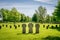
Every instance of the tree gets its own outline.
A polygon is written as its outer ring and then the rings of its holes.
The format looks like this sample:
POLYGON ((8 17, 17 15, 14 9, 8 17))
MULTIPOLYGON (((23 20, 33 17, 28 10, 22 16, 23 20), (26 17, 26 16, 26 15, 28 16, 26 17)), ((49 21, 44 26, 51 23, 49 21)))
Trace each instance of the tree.
POLYGON ((32 18, 33 23, 34 22, 38 22, 38 15, 35 13, 32 18))
POLYGON ((7 21, 12 22, 19 22, 21 19, 21 14, 15 9, 17 8, 11 8, 13 9, 9 10, 2 8, 0 11, 2 13, 3 17, 3 21, 9 22, 7 21))
POLYGON ((23 14, 21 14, 21 18, 20 22, 25 22, 26 20, 26 16, 23 14))
POLYGON ((20 13, 15 9, 17 8, 12 8, 9 14, 10 19, 9 20, 13 22, 18 22, 21 20, 20 17, 21 19, 20 15, 21 17, 20 13))
POLYGON ((31 22, 31 18, 28 16, 26 16, 26 22, 31 22))
POLYGON ((9 10, 2 8, 0 11, 2 13, 3 17, 3 21, 6 22, 4 21, 9 22, 27 22, 31 21, 31 18, 29 16, 25 16, 24 14, 18 12, 16 8, 11 8, 13 9, 9 10))
POLYGON ((9 10, 5 9, 2 8, 0 11, 2 13, 3 17, 3 21, 8 21, 8 18, 9 10))
POLYGON ((58 22, 56 21, 60 22, 60 0, 58 0, 58 3, 54 11, 53 16, 55 21, 58 22))
POLYGON ((45 20, 47 23, 51 23, 51 16, 48 14, 47 13, 45 20))
POLYGON ((38 15, 40 20, 39 21, 43 22, 45 20, 46 12, 46 8, 41 6, 37 9, 39 10, 36 10, 36 12, 38 15))

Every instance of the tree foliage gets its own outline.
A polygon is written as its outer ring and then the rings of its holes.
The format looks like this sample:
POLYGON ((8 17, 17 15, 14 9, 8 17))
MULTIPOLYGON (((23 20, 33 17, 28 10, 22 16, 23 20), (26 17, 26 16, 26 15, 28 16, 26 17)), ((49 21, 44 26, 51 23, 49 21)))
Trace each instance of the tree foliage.
POLYGON ((3 17, 3 21, 6 22, 26 22, 31 21, 27 19, 30 19, 30 17, 26 16, 23 14, 18 12, 16 8, 11 8, 13 9, 9 10, 2 8, 0 11, 2 13, 3 17))
POLYGON ((45 16, 46 16, 46 8, 41 6, 38 9, 38 10, 35 10, 36 14, 33 15, 34 16, 33 18, 34 18, 35 21, 37 21, 38 20, 38 22, 44 22, 45 19, 45 16), (35 17, 35 16, 37 16, 35 17))
POLYGON ((51 16, 48 14, 47 13, 45 20, 46 23, 51 23, 52 16, 51 16))
POLYGON ((60 0, 59 0, 57 5, 54 11, 53 16, 55 20, 56 21, 60 22, 60 0))
POLYGON ((38 22, 38 14, 35 13, 32 18, 33 23, 34 22, 38 22))

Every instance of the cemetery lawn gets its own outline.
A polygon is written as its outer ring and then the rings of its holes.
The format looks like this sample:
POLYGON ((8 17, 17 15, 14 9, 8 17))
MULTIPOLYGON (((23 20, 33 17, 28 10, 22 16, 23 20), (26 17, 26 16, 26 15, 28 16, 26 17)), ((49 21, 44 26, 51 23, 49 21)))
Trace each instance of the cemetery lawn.
MULTIPOLYGON (((33 26, 33 33, 32 34, 28 33, 29 29, 28 31, 28 23, 25 23, 27 25, 26 30, 26 34, 22 34, 22 25, 23 23, 15 23, 15 24, 17 27, 17 29, 14 28, 14 23, 0 23, 0 24, 2 27, 0 30, 0 40, 44 40, 42 39, 48 36, 52 36, 56 37, 54 36, 60 37, 60 31, 58 31, 55 29, 47 29, 45 28, 47 27, 43 28, 43 24, 38 23, 40 24, 39 33, 40 34, 35 34, 35 26, 33 26), (6 25, 7 24, 9 26, 5 27, 7 26, 2 26, 3 24, 6 25), (10 28, 10 24, 12 27, 13 28, 10 28), (20 27, 17 26, 20 25, 20 27)), ((50 26, 53 25, 55 26, 56 24, 49 24, 50 26)), ((48 24, 45 24, 46 27, 48 24)), ((34 23, 33 23, 34 25, 36 24, 34 23)), ((58 25, 59 24, 57 24, 57 25, 58 25)))

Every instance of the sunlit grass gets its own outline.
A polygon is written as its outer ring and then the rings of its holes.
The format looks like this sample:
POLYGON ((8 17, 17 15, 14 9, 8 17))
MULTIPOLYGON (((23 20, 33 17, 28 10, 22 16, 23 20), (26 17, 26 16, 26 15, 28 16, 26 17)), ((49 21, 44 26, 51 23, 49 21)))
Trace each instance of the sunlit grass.
MULTIPOLYGON (((24 23, 15 23, 15 25, 19 28, 15 29, 14 27, 14 23, 5 23, 1 23, 0 25, 2 26, 2 30, 1 28, 0 31, 0 40, 42 40, 42 38, 44 38, 48 36, 56 36, 60 37, 60 31, 58 31, 54 29, 46 29, 46 26, 49 25, 50 25, 51 28, 51 25, 55 26, 56 24, 42 24, 38 23, 40 24, 39 33, 40 34, 35 34, 35 23, 33 23, 33 33, 32 34, 28 33, 29 31, 28 27, 28 23, 25 23, 27 27, 26 28, 26 34, 22 34, 22 24, 24 23), (3 27, 2 25, 4 24, 5 25, 7 24, 8 26, 7 28, 6 26, 3 27), (45 28, 43 28, 43 25, 45 25, 45 28), (10 26, 11 24, 12 28, 9 27, 10 26), (20 25, 20 27, 17 26, 20 25)), ((59 25, 59 24, 56 25, 60 26, 59 25)))

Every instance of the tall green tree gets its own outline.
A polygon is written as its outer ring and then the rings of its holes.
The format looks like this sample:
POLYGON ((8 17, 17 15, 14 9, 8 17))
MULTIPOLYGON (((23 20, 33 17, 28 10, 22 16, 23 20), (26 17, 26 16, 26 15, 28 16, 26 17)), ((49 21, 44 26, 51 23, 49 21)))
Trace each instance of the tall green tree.
POLYGON ((26 16, 23 14, 21 14, 21 18, 20 22, 25 22, 26 20, 26 16))
POLYGON ((45 7, 40 6, 38 9, 39 10, 36 10, 37 15, 38 14, 40 20, 38 20, 42 22, 46 19, 45 18, 47 12, 45 7))
POLYGON ((3 17, 3 21, 9 22, 7 21, 14 22, 19 22, 21 19, 21 13, 18 12, 16 8, 11 8, 13 9, 9 10, 2 8, 0 11, 2 13, 3 17))
POLYGON ((28 16, 26 16, 26 22, 31 22, 31 18, 28 16))
POLYGON ((51 23, 51 19, 52 20, 50 15, 48 14, 47 14, 45 19, 46 23, 51 23))
POLYGON ((39 19, 38 14, 35 13, 32 18, 33 23, 34 22, 38 22, 38 17, 39 19))
POLYGON ((21 16, 19 12, 18 12, 16 8, 12 8, 9 14, 10 15, 9 18, 10 16, 10 21, 18 22, 22 19, 20 19, 21 17, 19 16, 21 16))
POLYGON ((54 11, 53 16, 55 20, 56 21, 60 22, 60 0, 58 0, 58 3, 54 11))
POLYGON ((30 22, 31 20, 32 19, 28 16, 26 16, 23 14, 18 12, 16 8, 11 8, 13 9, 9 10, 2 8, 0 11, 2 13, 3 17, 3 21, 6 22, 4 21, 9 22, 30 22))
POLYGON ((8 18, 9 10, 5 9, 2 8, 0 11, 2 13, 3 17, 3 21, 8 21, 8 18))

